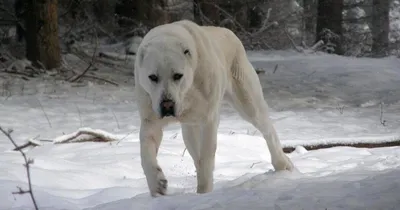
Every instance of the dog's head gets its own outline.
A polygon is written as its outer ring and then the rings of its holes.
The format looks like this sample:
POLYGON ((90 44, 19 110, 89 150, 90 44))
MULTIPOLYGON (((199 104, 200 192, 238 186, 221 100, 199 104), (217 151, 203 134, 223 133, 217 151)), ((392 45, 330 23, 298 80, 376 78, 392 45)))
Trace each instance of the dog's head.
POLYGON ((183 104, 185 96, 193 84, 194 76, 197 63, 197 54, 193 38, 182 27, 169 25, 162 28, 157 28, 149 32, 144 38, 138 50, 138 55, 135 66, 139 83, 151 98, 152 108, 161 118, 170 116, 177 117, 182 113, 184 106, 183 104))

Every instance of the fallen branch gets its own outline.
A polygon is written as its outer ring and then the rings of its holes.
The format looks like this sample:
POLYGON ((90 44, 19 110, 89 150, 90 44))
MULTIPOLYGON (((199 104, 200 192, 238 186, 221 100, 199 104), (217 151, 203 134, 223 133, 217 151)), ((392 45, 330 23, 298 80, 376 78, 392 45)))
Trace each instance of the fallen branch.
POLYGON ((42 145, 38 142, 32 139, 29 139, 26 143, 17 147, 12 150, 17 151, 33 146, 32 147, 40 146, 42 145))
MULTIPOLYGON (((29 193, 33 203, 35 210, 38 210, 38 207, 32 190, 32 186, 30 172, 30 164, 33 164, 33 160, 32 159, 28 159, 25 153, 20 149, 17 150, 21 153, 21 154, 23 157, 25 162, 24 167, 25 165, 27 175, 28 183, 28 190, 24 190, 20 187, 16 187, 20 190, 16 192, 12 192, 12 194, 22 194, 29 193)), ((16 143, 11 136, 12 130, 5 131, 2 127, 0 127, 0 131, 8 138, 15 147, 16 148, 20 147, 16 144, 16 143)))
POLYGON ((313 45, 310 49, 314 51, 317 51, 321 46, 325 44, 323 40, 319 40, 318 42, 313 45))
MULTIPOLYGON (((28 80, 30 79, 23 74, 20 74, 15 72, 11 72, 1 71, 0 69, 0 73, 8 74, 12 74, 17 76, 19 78, 26 81, 30 81, 28 80)), ((5 78, 7 77, 3 76, 1 77, 5 78)))
POLYGON ((115 137, 113 137, 113 135, 101 130, 95 130, 88 128, 80 128, 78 131, 71 134, 64 135, 57 138, 53 140, 54 145, 55 144, 69 143, 84 142, 109 142, 115 141, 119 140, 115 137))
POLYGON ((23 79, 28 80, 27 76, 32 78, 43 73, 44 73, 44 71, 40 69, 34 67, 30 61, 26 59, 18 59, 16 60, 15 60, 9 65, 5 68, 0 69, 0 72, 5 72, 3 73, 18 75, 22 76, 23 79))
POLYGON ((98 77, 100 76, 90 75, 83 75, 83 77, 91 78, 94 79, 106 82, 113 85, 118 86, 119 86, 119 84, 110 80, 104 78, 98 77))
MULTIPOLYGON (((338 143, 326 144, 310 145, 302 146, 307 150, 314 150, 330 148, 335 147, 346 147, 365 148, 372 148, 387 147, 400 146, 400 140, 394 140, 396 141, 381 142, 365 143, 361 142, 355 143, 338 143)), ((296 147, 284 147, 283 150, 286 153, 290 153, 294 151, 296 147)))

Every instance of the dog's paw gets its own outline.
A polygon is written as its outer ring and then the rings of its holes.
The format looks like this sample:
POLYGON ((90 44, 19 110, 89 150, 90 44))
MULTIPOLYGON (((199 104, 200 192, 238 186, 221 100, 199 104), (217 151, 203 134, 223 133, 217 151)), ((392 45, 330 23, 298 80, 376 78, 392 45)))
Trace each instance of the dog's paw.
POLYGON ((150 189, 152 197, 156 197, 166 195, 168 184, 168 182, 163 173, 161 169, 162 168, 157 168, 157 174, 155 178, 154 182, 151 186, 151 189, 150 189))
POLYGON ((280 171, 284 170, 293 171, 295 167, 291 160, 284 154, 283 153, 280 157, 275 160, 272 161, 272 164, 274 168, 276 171, 280 171))

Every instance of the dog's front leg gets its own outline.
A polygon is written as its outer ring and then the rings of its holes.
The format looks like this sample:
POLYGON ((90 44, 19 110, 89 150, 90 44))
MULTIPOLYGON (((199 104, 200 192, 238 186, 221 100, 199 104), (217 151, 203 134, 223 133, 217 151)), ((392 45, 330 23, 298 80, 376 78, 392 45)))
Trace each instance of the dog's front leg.
POLYGON ((158 150, 161 143, 162 138, 163 134, 161 125, 145 120, 143 120, 141 125, 140 132, 140 143, 141 163, 143 170, 147 180, 148 187, 150 191, 151 196, 154 197, 161 195, 165 195, 167 190, 167 181, 163 172, 161 168, 158 164, 157 157, 158 150))
POLYGON ((205 193, 213 191, 213 174, 215 163, 215 156, 217 145, 217 133, 219 122, 219 117, 215 117, 212 121, 207 122, 204 126, 202 132, 202 136, 200 144, 200 156, 198 164, 197 173, 197 193, 205 193))

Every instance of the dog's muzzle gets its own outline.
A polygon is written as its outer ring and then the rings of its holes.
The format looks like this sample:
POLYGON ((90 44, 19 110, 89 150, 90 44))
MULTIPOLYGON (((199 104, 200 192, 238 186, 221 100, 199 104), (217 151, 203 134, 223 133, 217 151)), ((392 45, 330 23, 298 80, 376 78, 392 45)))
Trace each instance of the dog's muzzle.
POLYGON ((170 99, 163 99, 160 104, 160 110, 161 118, 171 116, 175 116, 175 102, 170 99))

